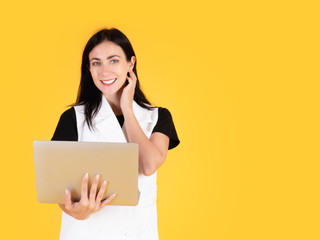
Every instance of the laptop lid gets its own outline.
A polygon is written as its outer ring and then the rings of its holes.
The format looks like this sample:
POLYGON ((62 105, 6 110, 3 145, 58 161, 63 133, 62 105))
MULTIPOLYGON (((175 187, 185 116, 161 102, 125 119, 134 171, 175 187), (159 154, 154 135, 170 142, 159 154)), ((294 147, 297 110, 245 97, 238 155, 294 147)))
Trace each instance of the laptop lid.
POLYGON ((101 182, 106 179, 108 182, 106 191, 104 195, 104 199, 113 193, 117 193, 117 196, 111 201, 109 205, 117 205, 134 206, 138 204, 138 144, 134 143, 85 142, 64 141, 34 141, 33 144, 37 194, 37 198, 40 203, 64 203, 65 195, 65 190, 68 189, 71 193, 72 201, 79 201, 81 194, 81 185, 84 174, 89 173, 89 190, 93 178, 96 174, 100 174, 100 181, 98 188, 99 190, 101 182))

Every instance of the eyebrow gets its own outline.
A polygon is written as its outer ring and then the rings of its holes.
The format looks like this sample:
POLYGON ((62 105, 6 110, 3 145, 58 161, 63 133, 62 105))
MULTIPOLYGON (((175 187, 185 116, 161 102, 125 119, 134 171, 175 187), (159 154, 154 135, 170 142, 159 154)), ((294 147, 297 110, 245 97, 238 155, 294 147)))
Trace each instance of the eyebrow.
MULTIPOLYGON (((108 56, 107 59, 112 59, 110 58, 116 57, 120 58, 120 56, 116 55, 110 55, 112 56, 108 56)), ((102 60, 99 58, 93 58, 89 61, 96 60, 102 60)))

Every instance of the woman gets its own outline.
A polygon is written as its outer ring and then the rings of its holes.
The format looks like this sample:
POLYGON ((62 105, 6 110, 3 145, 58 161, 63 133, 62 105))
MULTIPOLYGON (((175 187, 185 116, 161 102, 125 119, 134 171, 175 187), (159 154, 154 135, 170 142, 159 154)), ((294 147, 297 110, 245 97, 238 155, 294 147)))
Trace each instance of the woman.
POLYGON ((130 42, 124 34, 118 30, 114 29, 103 29, 92 36, 86 45, 83 54, 81 70, 81 79, 76 104, 62 114, 52 140, 84 141, 133 142, 139 144, 139 170, 138 185, 140 196, 138 205, 134 207, 128 206, 105 206, 117 195, 113 194, 103 201, 102 196, 107 187, 105 180, 98 190, 99 176, 95 176, 92 182, 91 189, 88 189, 88 174, 83 177, 81 189, 81 198, 79 202, 71 202, 70 192, 66 190, 65 204, 59 206, 63 211, 60 239, 142 239, 150 240, 158 239, 156 201, 156 171, 165 161, 168 149, 174 148, 179 144, 179 140, 170 113, 167 109, 152 107, 141 90, 136 69, 137 62, 135 54, 130 42))

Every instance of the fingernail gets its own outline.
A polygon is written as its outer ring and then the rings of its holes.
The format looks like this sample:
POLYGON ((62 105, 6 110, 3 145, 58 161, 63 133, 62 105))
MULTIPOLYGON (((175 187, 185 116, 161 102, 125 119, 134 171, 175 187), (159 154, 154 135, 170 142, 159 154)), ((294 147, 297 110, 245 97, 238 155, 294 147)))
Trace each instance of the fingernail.
POLYGON ((96 176, 96 179, 99 179, 100 175, 98 173, 96 176))
POLYGON ((85 177, 88 178, 88 173, 87 174, 86 172, 85 177))
POLYGON ((66 195, 68 195, 68 189, 66 189, 65 193, 66 191, 66 195))
POLYGON ((113 193, 112 195, 113 199, 116 195, 116 193, 113 193))

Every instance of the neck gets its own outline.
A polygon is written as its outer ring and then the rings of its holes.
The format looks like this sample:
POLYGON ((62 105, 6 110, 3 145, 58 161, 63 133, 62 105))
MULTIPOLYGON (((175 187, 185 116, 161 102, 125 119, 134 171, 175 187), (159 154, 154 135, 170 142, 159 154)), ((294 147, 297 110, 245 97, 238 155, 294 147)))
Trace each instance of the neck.
POLYGON ((120 102, 121 94, 115 93, 116 94, 105 96, 104 94, 104 96, 108 102, 113 111, 116 116, 118 115, 122 115, 122 111, 120 106, 120 102))

